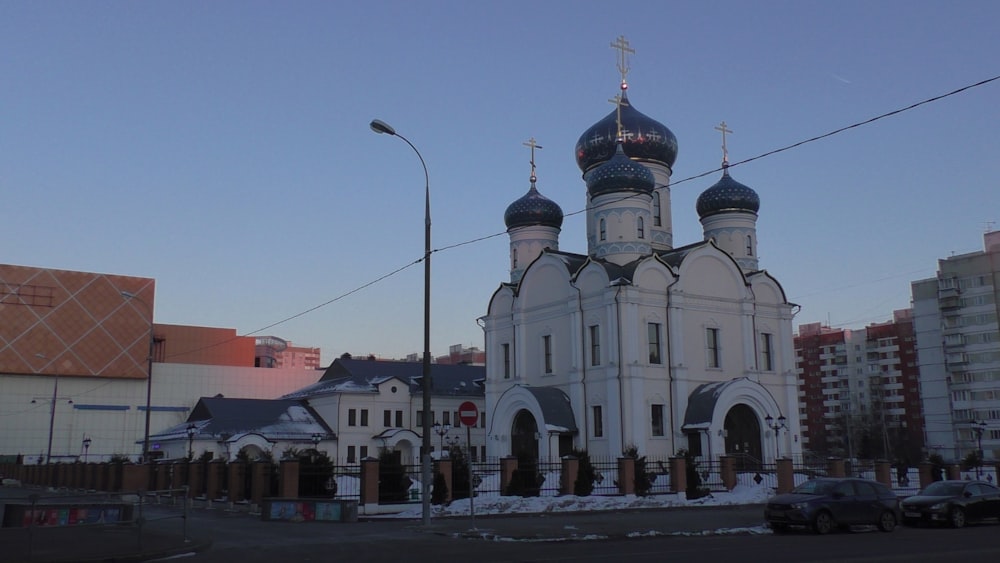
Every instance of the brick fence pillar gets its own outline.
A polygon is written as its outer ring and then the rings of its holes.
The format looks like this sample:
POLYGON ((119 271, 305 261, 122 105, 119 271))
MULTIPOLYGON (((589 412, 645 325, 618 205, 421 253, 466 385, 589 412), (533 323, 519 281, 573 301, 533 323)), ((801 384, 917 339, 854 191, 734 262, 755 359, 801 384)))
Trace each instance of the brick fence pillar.
POLYGON ((629 457, 618 458, 617 469, 617 476, 619 487, 619 492, 624 495, 635 494, 636 490, 635 483, 635 458, 629 457))
POLYGON ((919 463, 918 467, 920 488, 922 489, 929 485, 934 481, 933 470, 933 463, 928 461, 924 461, 919 463))
POLYGON ((892 480, 891 463, 887 460, 876 460, 875 465, 875 480, 887 487, 892 487, 892 480))
POLYGON ((120 491, 143 491, 147 490, 149 481, 148 476, 148 466, 145 465, 127 464, 122 465, 122 479, 120 491))
POLYGON ((514 474, 518 467, 517 457, 505 457, 500 459, 500 483, 501 495, 506 494, 514 474))
POLYGON ((737 476, 735 458, 731 456, 724 455, 719 457, 720 463, 720 472, 723 485, 726 489, 732 491, 737 484, 737 476))
MULTIPOLYGON (((379 459, 366 458, 361 460, 360 505, 364 506, 370 504, 377 505, 379 500, 379 459)), ((422 486, 421 491, 425 490, 422 486)))
POLYGON ((670 474, 671 490, 676 493, 685 492, 687 488, 686 461, 684 457, 672 457, 669 459, 670 469, 670 474))
POLYGON ((228 464, 227 468, 228 472, 227 482, 228 486, 228 496, 230 501, 235 502, 239 502, 245 500, 244 492, 247 475, 247 465, 242 462, 233 462, 228 464))
POLYGON ((300 464, 298 460, 283 460, 280 462, 279 479, 279 496, 286 498, 297 498, 299 487, 299 476, 300 464))
POLYGON ((576 495, 575 485, 579 470, 579 459, 573 456, 566 456, 561 459, 560 490, 560 494, 565 495, 576 495))
POLYGON ((846 477, 846 470, 843 458, 831 457, 827 459, 828 476, 833 477, 846 477))
POLYGON ((947 466, 947 479, 952 480, 957 480, 961 479, 961 469, 959 465, 955 464, 951 464, 947 466))
POLYGON ((782 494, 791 491, 794 487, 794 474, 793 461, 788 458, 782 458, 777 460, 777 475, 776 494, 782 494))
MULTIPOLYGON (((445 497, 444 502, 447 503, 451 501, 453 497, 452 492, 452 467, 453 463, 451 459, 439 459, 434 461, 434 471, 435 475, 439 473, 442 475, 445 485, 445 497)), ((436 477, 434 479, 436 482, 436 477)))
POLYGON ((203 475, 204 462, 188 462, 188 470, 189 498, 195 498, 202 495, 204 483, 203 475))

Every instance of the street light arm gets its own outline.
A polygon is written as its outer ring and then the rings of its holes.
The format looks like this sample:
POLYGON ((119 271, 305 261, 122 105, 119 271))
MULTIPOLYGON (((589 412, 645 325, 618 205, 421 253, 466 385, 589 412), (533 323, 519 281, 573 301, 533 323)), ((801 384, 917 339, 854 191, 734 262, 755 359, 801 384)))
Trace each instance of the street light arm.
POLYGON ((422 453, 421 457, 422 521, 423 526, 430 526, 430 495, 432 483, 431 466, 431 394, 432 386, 430 364, 430 291, 431 245, 431 226, 429 184, 429 175, 426 164, 419 150, 405 137, 397 133, 394 128, 382 121, 375 119, 369 124, 374 132, 400 137, 414 151, 421 163, 425 176, 425 237, 424 260, 424 318, 423 329, 424 333, 421 386, 422 390, 422 408, 423 414, 421 443, 422 453))

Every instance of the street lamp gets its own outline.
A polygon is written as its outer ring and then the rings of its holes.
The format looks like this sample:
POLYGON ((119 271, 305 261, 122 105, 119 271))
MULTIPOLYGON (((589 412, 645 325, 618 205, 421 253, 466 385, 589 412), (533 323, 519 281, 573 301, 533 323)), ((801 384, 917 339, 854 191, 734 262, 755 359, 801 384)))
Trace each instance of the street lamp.
MULTIPOLYGON (((48 437, 48 442, 46 459, 46 463, 51 463, 51 457, 54 426, 55 411, 57 399, 59 378, 58 373, 54 373, 54 378, 53 391, 50 406, 50 419, 48 437)), ((47 359, 45 355, 38 353, 34 355, 41 359, 47 359)))
POLYGON ((88 454, 90 445, 92 441, 90 437, 86 437, 81 441, 84 449, 84 463, 88 463, 88 454))
POLYGON ((318 446, 322 440, 323 437, 322 434, 317 433, 313 433, 311 437, 312 442, 314 446, 312 451, 311 456, 312 463, 315 463, 316 455, 318 452, 318 446))
POLYGON ((397 133, 394 128, 379 119, 371 120, 370 127, 374 132, 398 137, 408 144, 418 157, 424 170, 425 178, 425 229, 424 268, 424 342, 422 364, 422 377, 421 381, 423 418, 422 423, 422 454, 421 458, 422 500, 422 522, 425 527, 430 525, 431 458, 430 453, 431 446, 430 437, 431 400, 430 396, 432 385, 430 370, 430 293, 431 243, 431 225, 429 187, 429 175, 422 155, 407 138, 397 133))
POLYGON ((981 478, 981 473, 983 461, 982 437, 988 424, 984 421, 978 421, 973 423, 973 430, 976 434, 978 445, 978 456, 976 472, 977 476, 977 479, 981 478))
POLYGON ((451 428, 451 424, 446 424, 442 425, 436 422, 433 426, 434 432, 440 437, 441 449, 443 455, 444 449, 444 439, 446 435, 450 432, 451 428))
POLYGON ((189 446, 188 449, 188 459, 191 460, 193 459, 193 440, 197 430, 195 424, 189 424, 186 429, 186 433, 188 437, 189 446))
POLYGON ((133 293, 124 290, 119 293, 127 300, 135 300, 143 304, 148 310, 149 329, 147 367, 147 378, 146 403, 144 433, 142 457, 143 462, 147 462, 150 451, 149 443, 150 429, 151 400, 152 378, 152 371, 154 348, 154 336, 153 313, 152 307, 145 301, 133 293))
POLYGON ((787 428, 786 423, 786 419, 783 415, 779 415, 778 419, 776 420, 768 414, 765 418, 765 421, 768 427, 774 431, 776 446, 776 461, 780 456, 780 443, 778 439, 780 430, 787 428))

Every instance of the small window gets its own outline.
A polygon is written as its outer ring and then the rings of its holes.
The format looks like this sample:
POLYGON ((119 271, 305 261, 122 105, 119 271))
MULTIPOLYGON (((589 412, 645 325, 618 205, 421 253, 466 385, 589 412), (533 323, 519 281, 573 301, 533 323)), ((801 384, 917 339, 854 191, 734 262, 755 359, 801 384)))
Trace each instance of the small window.
POLYGON ((384 414, 383 426, 389 428, 387 427, 392 427, 392 410, 384 410, 383 416, 384 414))
POLYGON ((595 438, 603 437, 603 431, 602 406, 592 406, 593 418, 593 434, 595 438))
POLYGON ((424 412, 422 411, 417 411, 416 416, 416 427, 421 428, 423 427, 424 416, 424 412))
POLYGON ((511 369, 510 346, 507 342, 502 345, 503 369, 503 379, 511 379, 511 369))
POLYGON ((762 333, 760 336, 760 341, 762 360, 762 364, 761 369, 765 371, 774 371, 773 346, 773 335, 768 333, 762 333))
POLYGON ((707 364, 709 368, 720 368, 719 336, 719 329, 715 328, 706 328, 707 348, 707 364))
POLYGON ((664 409, 662 404, 653 404, 651 407, 651 430, 652 436, 656 436, 660 437, 664 436, 664 421, 663 417, 664 409))
POLYGON ((360 459, 364 459, 368 457, 368 446, 360 446, 360 459))
POLYGON ((451 414, 449 411, 446 411, 442 412, 442 424, 449 425, 450 425, 451 421, 451 414))
POLYGON ((512 269, 516 269, 518 266, 518 261, 517 250, 515 247, 512 251, 512 269))
POLYGON ((367 427, 368 425, 368 409, 362 409, 361 412, 361 421, 360 425, 363 427, 367 427))
POLYGON ((486 428, 486 413, 481 411, 480 416, 480 427, 482 428, 486 428))
POLYGON ((543 340, 544 373, 549 374, 553 373, 553 364, 551 335, 544 335, 543 340))
POLYGON ((749 235, 747 235, 746 240, 746 255, 749 256, 753 256, 753 252, 752 237, 749 235))
POLYGON ((597 366, 601 365, 600 336, 599 325, 593 325, 589 327, 590 339, 591 363, 592 366, 597 366))
POLYGON ((404 428, 403 417, 403 411, 398 409, 395 413, 395 427, 400 428, 404 428))
POLYGON ((356 450, 355 446, 347 446, 347 463, 357 463, 356 450))
POLYGON ((638 217, 637 224, 637 237, 640 239, 644 239, 644 221, 643 217, 638 217))
POLYGON ((599 222, 599 240, 602 241, 606 240, 606 221, 602 218, 599 222))
POLYGON ((348 426, 357 426, 357 409, 348 409, 348 426))
POLYGON ((661 226, 661 207, 660 196, 659 192, 653 192, 653 226, 661 226))
POLYGON ((648 337, 648 342, 649 364, 661 364, 661 325, 658 323, 648 323, 647 327, 648 337))

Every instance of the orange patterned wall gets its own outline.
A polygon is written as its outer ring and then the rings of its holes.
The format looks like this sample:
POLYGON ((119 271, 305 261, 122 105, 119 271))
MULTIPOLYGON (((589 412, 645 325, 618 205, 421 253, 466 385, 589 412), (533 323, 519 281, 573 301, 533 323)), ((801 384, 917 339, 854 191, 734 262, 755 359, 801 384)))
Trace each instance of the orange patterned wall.
POLYGON ((0 264, 0 374, 37 374, 137 378, 146 377, 149 339, 155 293, 155 279, 70 271, 0 264), (122 296, 123 291, 133 294, 133 299, 122 296))

